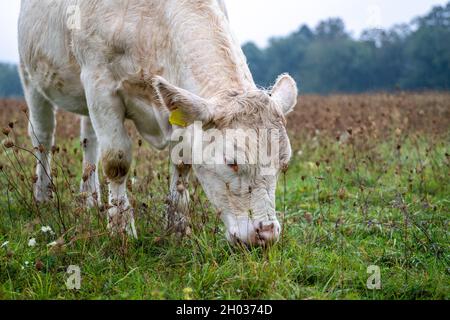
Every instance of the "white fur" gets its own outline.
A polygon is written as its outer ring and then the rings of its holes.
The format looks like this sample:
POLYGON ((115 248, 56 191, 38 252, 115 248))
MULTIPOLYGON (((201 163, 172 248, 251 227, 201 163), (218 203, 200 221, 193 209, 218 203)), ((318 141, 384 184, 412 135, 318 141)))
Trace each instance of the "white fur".
MULTIPOLYGON (((168 122, 169 112, 165 107, 170 103, 163 90, 169 86, 180 96, 189 96, 192 102, 189 106, 182 102, 189 115, 196 119, 200 113, 216 119, 222 113, 224 119, 232 119, 232 113, 239 111, 231 108, 231 101, 219 98, 224 91, 233 91, 242 95, 258 91, 240 46, 230 30, 224 0, 58 0, 22 0, 19 30, 20 71, 31 116, 30 133, 35 147, 43 145, 46 151, 39 154, 38 179, 35 192, 37 200, 44 201, 51 195, 50 156, 48 152, 53 144, 54 108, 61 108, 90 118, 83 118, 82 137, 88 137, 89 144, 85 151, 85 167, 89 164, 95 165, 101 157, 104 171, 110 181, 109 224, 113 231, 120 227, 135 237, 134 219, 126 194, 126 181, 131 160, 132 146, 124 126, 125 118, 131 119, 145 140, 160 150, 168 145, 172 129, 168 122), (67 25, 69 7, 77 4, 80 15, 80 29, 69 29, 67 25), (206 106, 212 108, 195 113, 192 111, 206 106), (153 87, 153 78, 159 79, 153 87)), ((278 238, 280 229, 275 214, 275 196, 276 178, 267 181, 254 172, 243 178, 244 182, 255 187, 251 202, 244 194, 234 193, 230 196, 225 186, 225 180, 234 185, 239 178, 226 166, 213 168, 195 167, 194 170, 211 200, 222 214, 230 234, 247 243, 260 243, 252 237, 261 225, 268 241, 278 238), (247 217, 250 221, 245 231, 236 231, 235 225, 242 229, 242 219, 237 217, 247 217), (248 211, 254 210, 258 217, 268 217, 262 220, 249 218, 248 211), (265 232, 267 224, 275 226, 275 231, 265 232)), ((169 213, 187 215, 188 194, 184 192, 180 195, 176 193, 178 176, 173 175, 169 213)), ((291 107, 297 94, 286 79, 281 79, 280 91, 276 91, 274 101, 285 111, 291 107)), ((100 194, 97 172, 82 185, 82 191, 100 194)), ((263 122, 270 126, 273 121, 262 112, 263 122)), ((284 137, 286 155, 289 148, 287 136, 284 137)), ((246 105, 253 105, 249 98, 246 105)))

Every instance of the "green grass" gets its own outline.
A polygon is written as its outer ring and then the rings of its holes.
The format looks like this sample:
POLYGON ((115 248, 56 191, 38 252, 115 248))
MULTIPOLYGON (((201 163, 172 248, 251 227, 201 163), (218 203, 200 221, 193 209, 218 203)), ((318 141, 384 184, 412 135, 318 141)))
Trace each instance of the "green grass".
MULTIPOLYGON (((81 158, 77 141, 68 140, 61 144, 61 152, 55 155, 56 183, 60 202, 37 208, 32 200, 30 188, 32 178, 33 158, 24 151, 3 150, 0 156, 3 169, 0 173, 0 245, 8 241, 0 250, 0 299, 450 299, 450 276, 448 231, 450 202, 449 138, 413 135, 403 138, 395 137, 376 142, 364 137, 355 137, 346 145, 322 136, 311 140, 293 136, 294 156, 286 178, 281 178, 278 193, 278 209, 285 227, 282 241, 271 248, 249 250, 230 247, 225 239, 223 227, 198 187, 193 198, 193 235, 181 240, 165 234, 162 222, 167 185, 168 167, 166 157, 144 147, 136 150, 135 172, 137 179, 130 195, 135 208, 139 240, 110 238, 106 231, 104 213, 100 210, 84 210, 77 191, 81 175, 81 158), (68 265, 79 265, 82 273, 81 291, 71 291, 65 287, 68 265), (382 290, 369 290, 366 285, 370 264, 381 267, 382 290), (48 235, 41 232, 40 227, 50 225, 57 235, 48 235), (65 245, 50 248, 46 245, 60 237, 65 245), (36 238, 36 247, 28 247, 29 238, 36 238)), ((24 144, 27 138, 19 138, 24 144)))

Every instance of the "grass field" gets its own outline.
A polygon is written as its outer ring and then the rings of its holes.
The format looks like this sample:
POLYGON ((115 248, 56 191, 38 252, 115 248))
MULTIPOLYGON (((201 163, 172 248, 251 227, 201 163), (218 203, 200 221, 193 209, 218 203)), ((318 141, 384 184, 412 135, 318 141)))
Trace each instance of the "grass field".
POLYGON ((168 152, 158 153, 145 144, 140 147, 134 130, 129 126, 135 141, 135 157, 129 194, 136 212, 139 240, 108 237, 104 208, 89 210, 83 208, 83 196, 78 193, 82 172, 78 123, 72 115, 59 114, 57 146, 54 150, 55 201, 47 206, 37 206, 32 197, 35 164, 26 132, 27 119, 23 101, 0 101, 0 127, 5 127, 0 152, 0 299, 450 299, 449 233, 450 205, 450 94, 428 93, 398 95, 315 96, 302 97, 296 111, 289 119, 290 132, 294 153, 290 169, 280 182, 277 203, 284 229, 282 240, 272 248, 251 250, 230 247, 225 239, 223 226, 195 182, 191 182, 193 234, 181 240, 165 233, 163 220, 168 183, 168 152), (81 289, 73 291, 66 288, 67 268, 71 265, 80 266, 82 279, 81 289), (381 290, 372 290, 367 288, 368 268, 371 264, 381 268, 381 290))

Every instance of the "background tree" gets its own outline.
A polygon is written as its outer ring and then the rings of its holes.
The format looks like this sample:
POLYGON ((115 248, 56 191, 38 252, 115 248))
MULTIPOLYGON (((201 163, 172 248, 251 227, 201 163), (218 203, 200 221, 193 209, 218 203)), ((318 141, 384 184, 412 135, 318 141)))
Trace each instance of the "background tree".
POLYGON ((336 92, 356 92, 406 90, 450 90, 450 2, 446 5, 434 7, 427 15, 415 19, 410 23, 395 26, 389 30, 372 29, 364 31, 359 39, 355 39, 346 31, 344 23, 341 19, 335 18, 320 22, 314 30, 302 25, 296 32, 284 37, 271 39, 268 46, 262 49, 250 42, 243 47, 248 59, 249 65, 255 76, 255 81, 260 85, 266 87, 271 85, 278 74, 288 72, 296 79, 302 92, 326 94, 336 92))
POLYGON ((23 95, 21 84, 17 69, 15 65, 0 63, 0 97, 19 97, 23 95))

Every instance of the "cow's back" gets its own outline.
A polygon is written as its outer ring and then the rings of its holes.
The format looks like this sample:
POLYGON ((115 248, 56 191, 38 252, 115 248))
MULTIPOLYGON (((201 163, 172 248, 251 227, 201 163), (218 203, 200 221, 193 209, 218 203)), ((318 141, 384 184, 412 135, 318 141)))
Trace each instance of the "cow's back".
POLYGON ((22 0, 19 21, 19 50, 21 66, 21 71, 25 88, 30 87, 36 88, 55 104, 75 113, 87 114, 87 110, 84 100, 84 93, 80 79, 80 67, 72 52, 71 34, 67 25, 68 9, 77 1, 71 0, 22 0))
MULTIPOLYGON (((19 22, 19 48, 22 76, 25 87, 35 87, 40 91, 55 105, 75 113, 88 114, 83 87, 80 78, 82 70, 88 68, 97 68, 99 74, 105 72, 113 74, 117 84, 133 79, 138 71, 145 69, 150 73, 161 73, 159 65, 166 64, 164 49, 170 50, 167 41, 169 27, 161 24, 159 19, 163 19, 165 9, 171 3, 157 0, 132 0, 128 1, 116 0, 23 0, 19 22), (79 21, 68 20, 72 18, 79 21)), ((171 4, 178 4, 175 0, 171 4)))
POLYGON ((67 9, 72 1, 32 0, 22 0, 20 17, 19 18, 19 49, 21 61, 31 67, 35 65, 38 57, 43 55, 47 55, 60 64, 67 62, 68 54, 70 51, 70 38, 65 25, 66 15, 67 9))
POLYGON ((95 74, 109 73, 108 79, 114 79, 110 86, 140 82, 142 74, 163 76, 170 81, 195 92, 199 86, 193 82, 201 83, 205 81, 204 72, 209 72, 208 64, 212 66, 216 76, 220 72, 225 79, 234 78, 235 64, 244 69, 245 77, 251 78, 238 43, 234 43, 236 50, 227 45, 233 41, 228 36, 226 27, 214 34, 220 34, 220 38, 214 40, 210 31, 212 25, 224 27, 217 14, 217 10, 225 10, 222 0, 203 0, 127 0, 23 0, 19 24, 19 44, 22 72, 31 85, 39 88, 55 105, 72 112, 86 114, 88 112, 80 76, 83 70, 96 68, 95 74), (68 28, 68 18, 78 13, 72 9, 78 10, 80 19, 78 28, 68 28), (232 57, 231 52, 237 55, 232 57))

